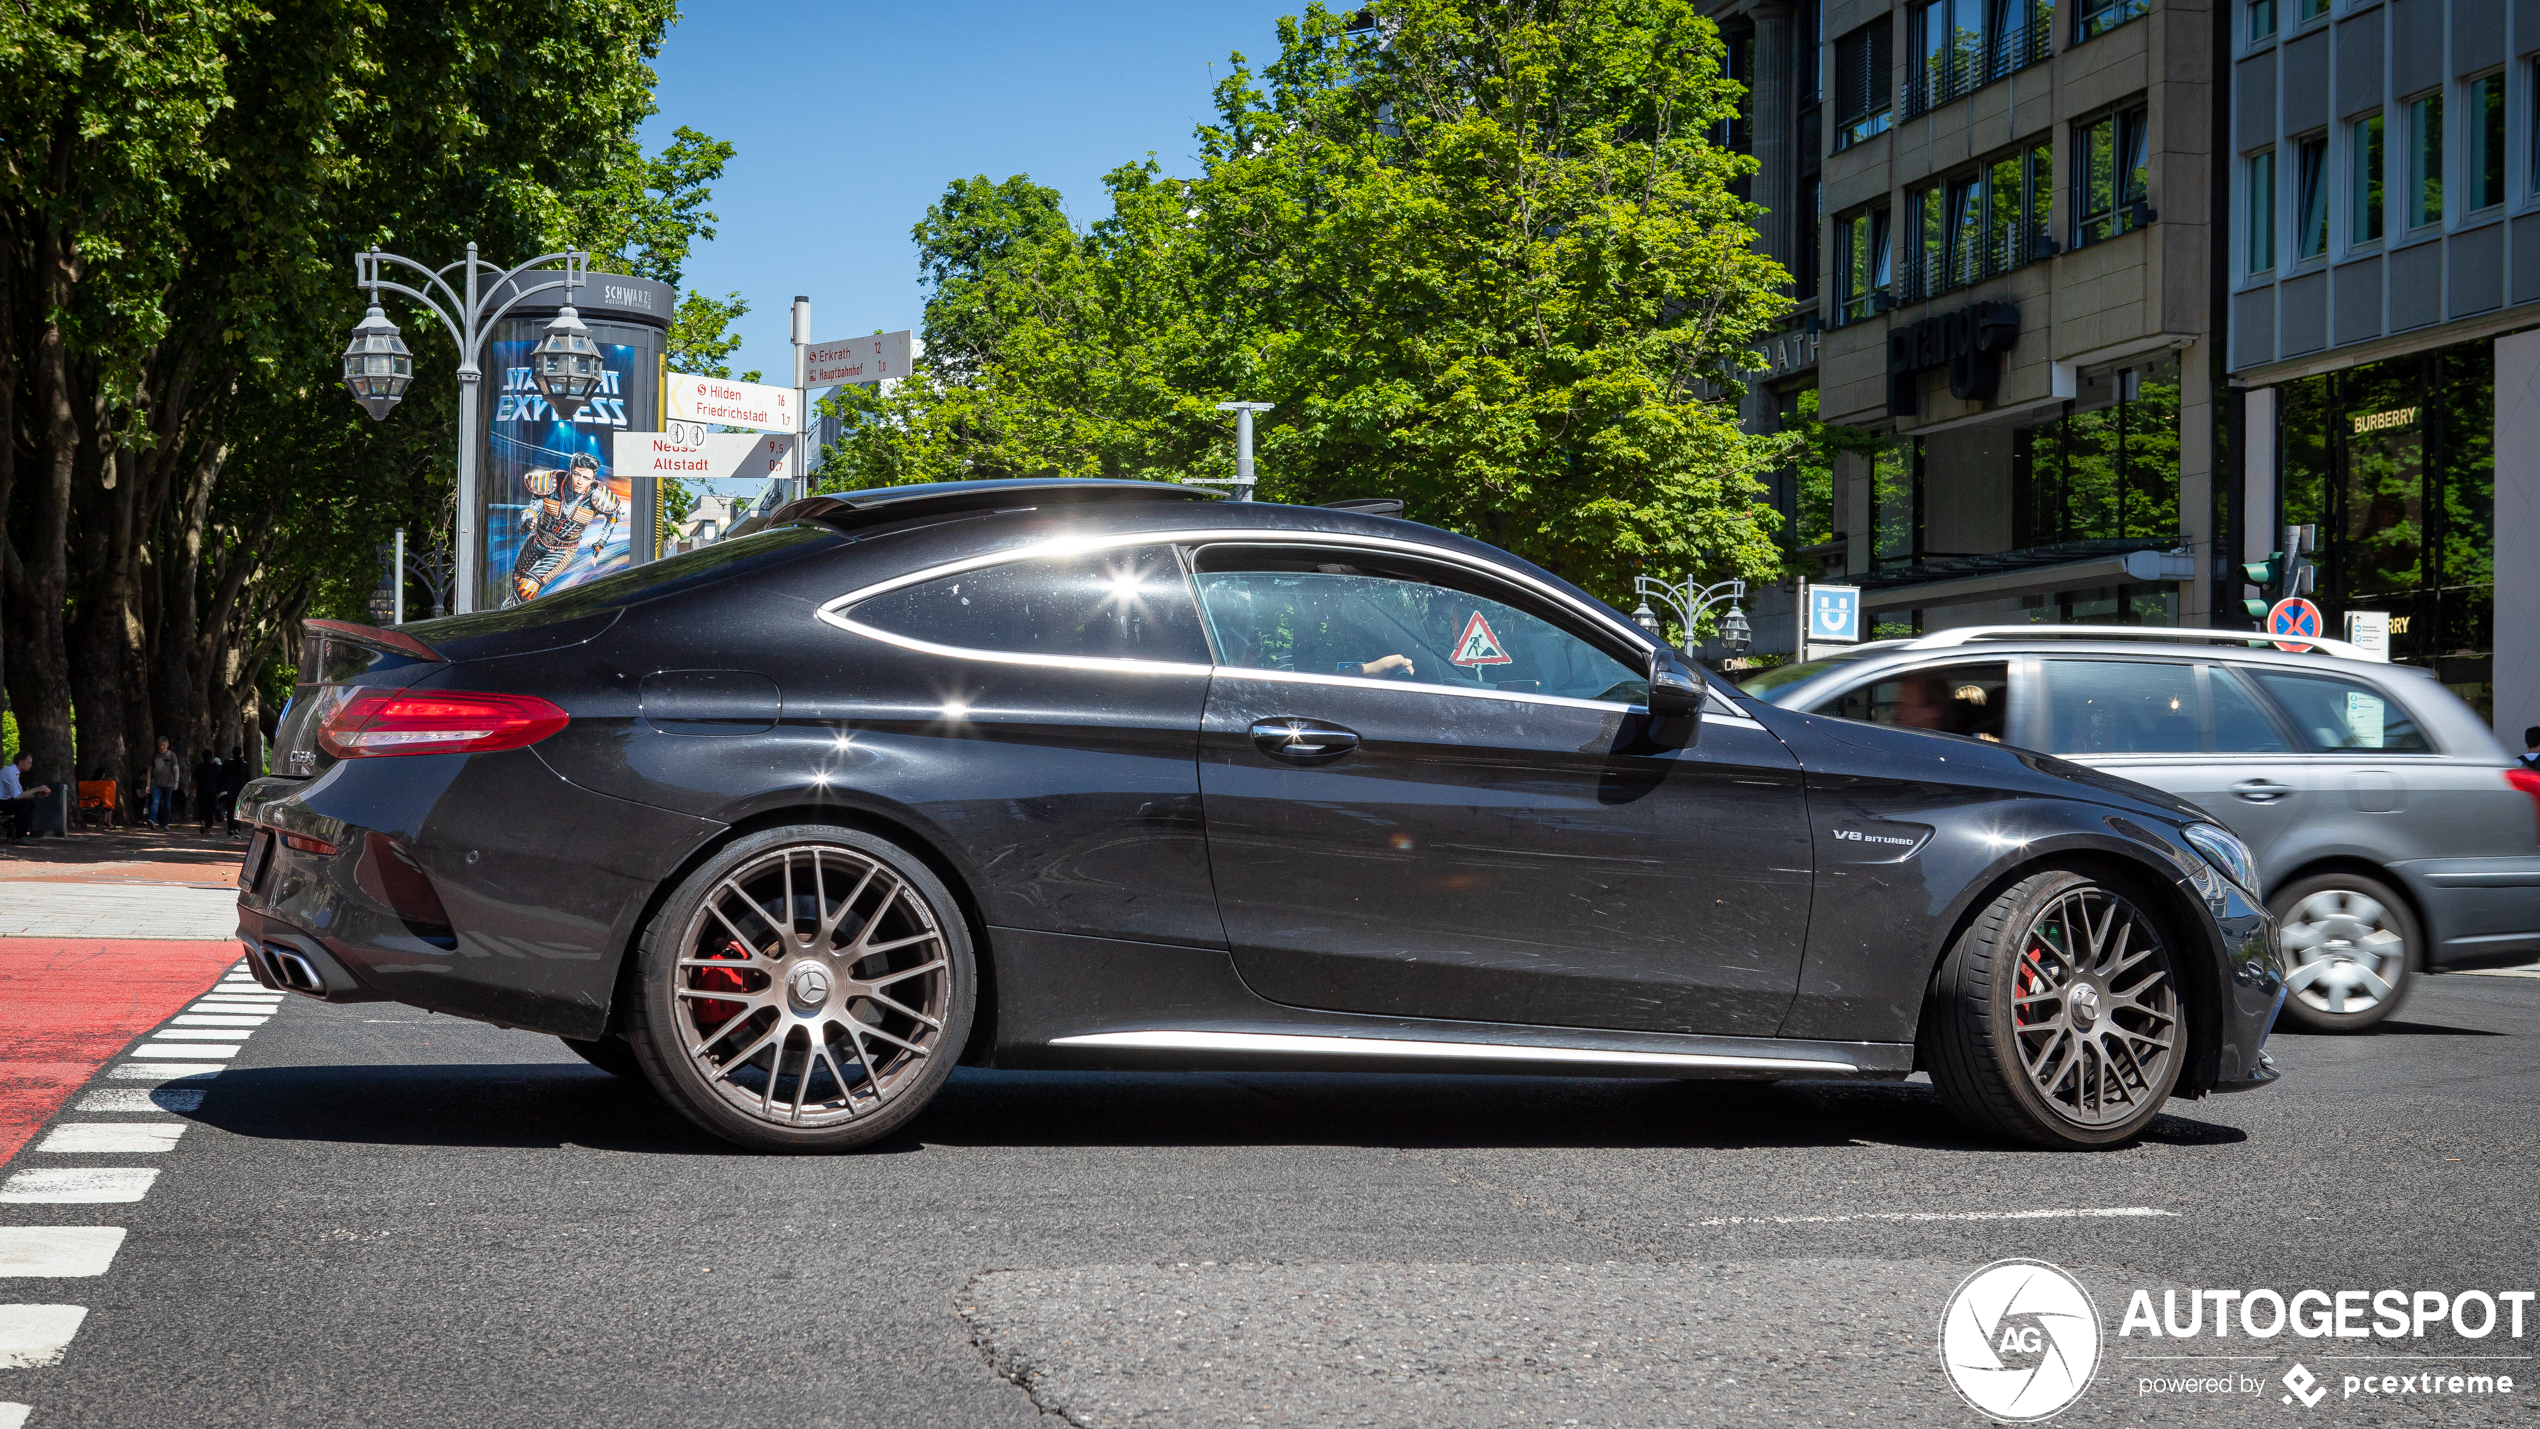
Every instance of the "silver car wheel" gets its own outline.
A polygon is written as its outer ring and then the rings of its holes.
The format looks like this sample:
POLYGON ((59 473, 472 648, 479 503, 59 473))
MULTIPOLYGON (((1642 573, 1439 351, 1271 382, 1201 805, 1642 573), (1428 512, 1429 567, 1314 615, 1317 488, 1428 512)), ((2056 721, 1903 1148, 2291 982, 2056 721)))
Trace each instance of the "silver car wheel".
POLYGON ((2102 887, 2086 884, 2063 892, 2036 914, 2021 942, 2010 1007, 2020 1061, 2031 1085, 2058 1115, 2080 1126, 2105 1126, 2127 1121, 2167 1094, 2180 1033, 2179 1002, 2166 951, 2154 926, 2128 900, 2102 887))
POLYGON ((772 849, 719 881, 703 898, 682 937, 672 993, 681 1050, 702 1078, 729 1106, 757 1120, 786 1127, 816 1128, 844 1123, 880 1111, 940 1052, 953 982, 941 915, 918 890, 879 861, 848 848, 823 844, 772 849))
POLYGON ((2363 1014, 2392 996, 2407 967, 2406 936, 2398 920, 2384 903, 2356 890, 2331 888, 2302 897, 2281 921, 2281 942, 2288 994, 2314 1010, 2335 1015, 2363 1014))

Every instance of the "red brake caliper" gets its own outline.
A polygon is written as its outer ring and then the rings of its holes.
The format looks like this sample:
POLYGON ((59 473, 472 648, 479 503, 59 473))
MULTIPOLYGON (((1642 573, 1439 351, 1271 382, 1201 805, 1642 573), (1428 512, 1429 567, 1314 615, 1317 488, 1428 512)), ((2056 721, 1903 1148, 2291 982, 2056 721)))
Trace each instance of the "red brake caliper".
MULTIPOLYGON (((739 1014, 745 1004, 715 1000, 701 1000, 692 1004, 692 1016, 700 1033, 711 1032, 739 1014)), ((748 988, 740 969, 707 968, 697 971, 693 985, 694 990, 746 992, 748 988)), ((723 949, 709 956, 719 960, 747 961, 747 954, 736 945, 727 941, 723 949)))
MULTIPOLYGON (((2022 955, 2015 978, 2015 990, 2020 997, 2034 997, 2048 990, 2049 983, 2040 952, 2033 944, 2022 955)), ((2022 1025, 2041 1020, 2034 1009, 2034 1004, 2015 1004, 2014 1013, 2016 1021, 2022 1025)))

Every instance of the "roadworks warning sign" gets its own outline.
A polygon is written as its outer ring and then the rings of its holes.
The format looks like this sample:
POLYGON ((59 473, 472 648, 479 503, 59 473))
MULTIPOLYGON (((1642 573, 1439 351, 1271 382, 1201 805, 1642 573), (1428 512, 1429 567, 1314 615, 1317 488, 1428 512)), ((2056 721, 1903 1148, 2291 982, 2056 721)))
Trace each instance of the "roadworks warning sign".
POLYGON ((1512 657, 1506 652, 1481 612, 1476 610, 1471 615, 1458 640, 1455 652, 1450 658, 1453 664, 1467 668, 1512 663, 1512 657))

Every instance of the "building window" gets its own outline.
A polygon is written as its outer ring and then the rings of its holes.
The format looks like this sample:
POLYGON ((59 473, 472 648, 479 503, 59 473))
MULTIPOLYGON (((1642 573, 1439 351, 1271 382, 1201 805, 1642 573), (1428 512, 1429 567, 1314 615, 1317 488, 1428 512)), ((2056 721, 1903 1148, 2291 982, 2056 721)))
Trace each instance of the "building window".
POLYGON ((1911 565, 1922 553, 1924 518, 1922 449, 1919 438, 1893 437, 1872 454, 1872 510, 1873 564, 1883 569, 1911 565))
POLYGON ((2350 144, 2353 166, 2352 210, 2349 242, 2356 244, 2375 242, 2383 238, 2385 215, 2383 117, 2376 113, 2350 126, 2350 144))
POLYGON ((2275 200, 2276 194, 2275 153, 2272 148, 2251 155, 2247 164, 2247 271, 2252 275, 2270 272, 2275 266, 2275 200))
POLYGON ((1819 292, 1821 255, 1822 187, 1820 179, 1808 178, 1802 185, 1802 210, 1796 236, 1797 248, 1794 297, 1803 302, 1815 299, 1819 292))
POLYGON ((2464 179, 2467 192, 2466 211, 2475 212, 2502 204, 2505 194, 2506 99, 2504 77, 2501 72, 2472 80, 2468 90, 2469 109, 2464 179))
POLYGON ((2324 17, 2329 11, 2329 0, 2299 0, 2299 19, 2304 22, 2324 17))
POLYGON ((1892 123, 1892 30, 1889 18, 1884 15, 1835 41, 1836 149, 1841 149, 1887 130, 1892 123))
POLYGON ((2040 143, 1993 160, 1974 171, 1910 192, 1907 205, 1908 273, 1906 299, 1913 302, 1972 285, 2052 255, 2049 231, 2053 166, 2050 144, 2040 143))
POLYGON ((2253 43, 2272 37, 2275 33, 2277 23, 2276 0, 2251 0, 2249 8, 2249 39, 2253 43))
POLYGON ((2078 18, 2076 42, 2090 39, 2150 12, 2150 0, 2082 0, 2078 18))
POLYGON ((2180 381, 2176 356, 2166 355, 2122 368, 2083 373, 2078 394, 2054 420, 2013 431, 2014 543, 2022 548, 2101 540, 2175 540, 2178 536, 2180 381))
POLYGON ((2410 230, 2440 223, 2443 217, 2443 129, 2442 96, 2437 92, 2414 99, 2407 104, 2409 165, 2408 224, 2410 230))
POLYGON ((2104 241, 2150 222, 2148 175, 2148 111, 2138 104, 2075 126, 2075 247, 2104 241))
POLYGON ((1891 260, 1890 212, 1884 204, 1855 213, 1838 224, 1836 261, 1839 323, 1861 321, 1883 309, 1879 299, 1886 294, 1892 281, 1891 260))
POLYGON ((2318 258, 2326 253, 2328 239, 2328 203, 2325 182, 2327 140, 2323 134, 2298 140, 2297 172, 2296 261, 2318 258))
POLYGON ((1916 116, 2049 56, 2050 10, 2038 0, 1932 0, 1910 11, 1908 20, 1910 63, 1906 112, 1916 116))

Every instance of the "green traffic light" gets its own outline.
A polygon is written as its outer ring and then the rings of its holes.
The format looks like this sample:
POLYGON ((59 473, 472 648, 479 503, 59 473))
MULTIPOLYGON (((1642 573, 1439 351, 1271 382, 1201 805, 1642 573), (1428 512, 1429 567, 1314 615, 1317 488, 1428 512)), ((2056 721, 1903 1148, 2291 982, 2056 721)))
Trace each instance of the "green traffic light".
POLYGON ((2244 608, 2254 621, 2264 622, 2271 608, 2269 601, 2249 599, 2242 602, 2244 608))

